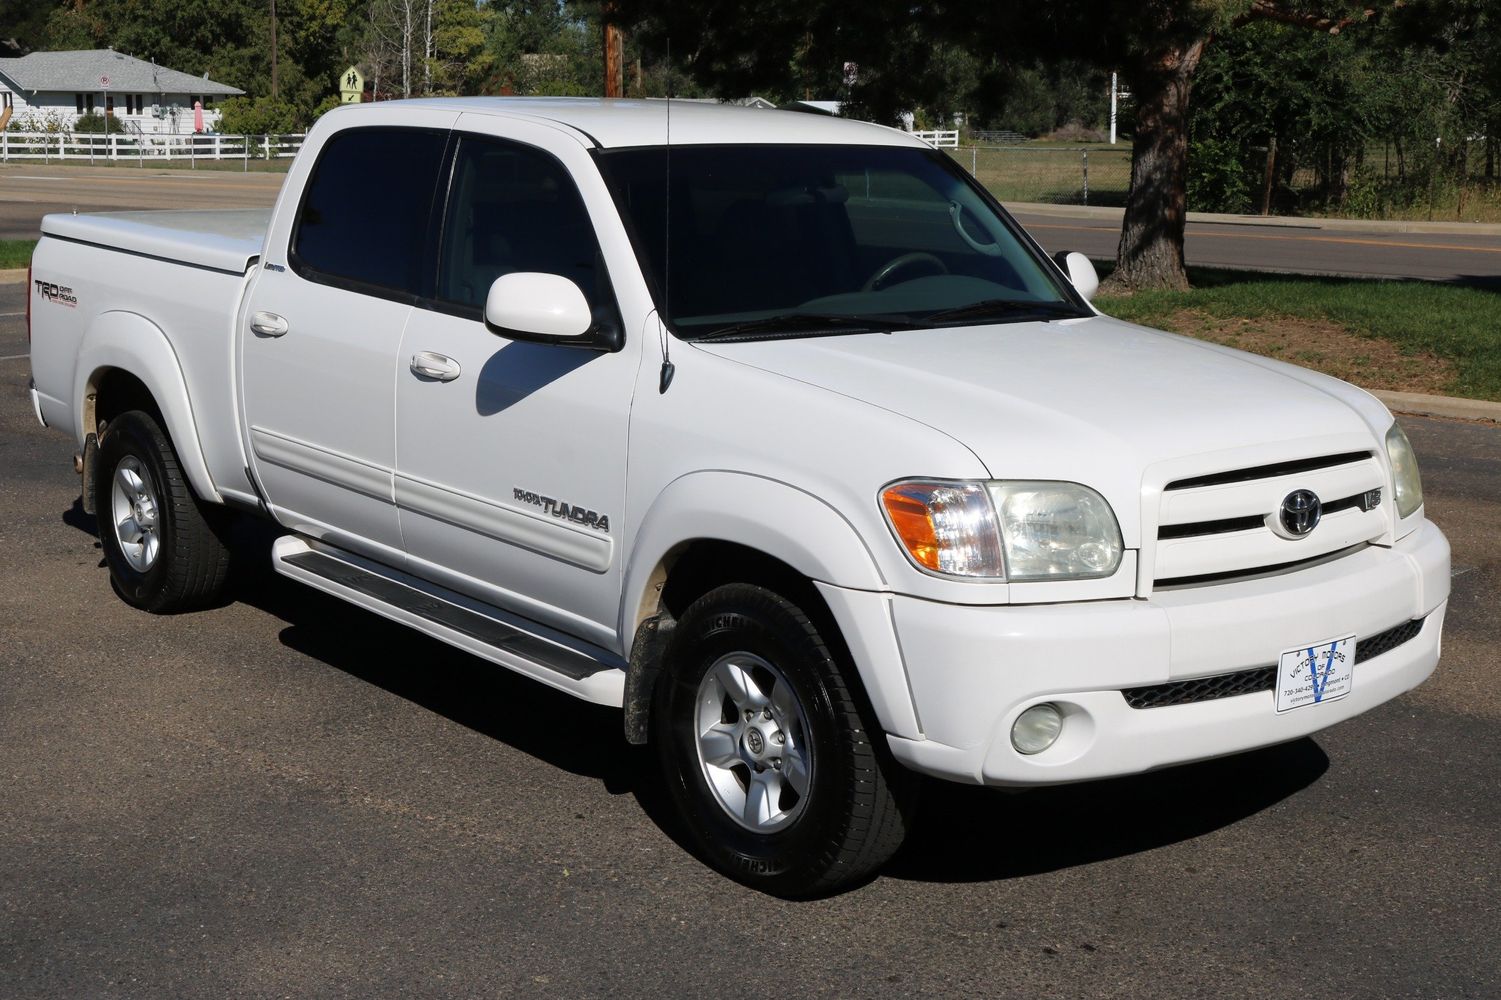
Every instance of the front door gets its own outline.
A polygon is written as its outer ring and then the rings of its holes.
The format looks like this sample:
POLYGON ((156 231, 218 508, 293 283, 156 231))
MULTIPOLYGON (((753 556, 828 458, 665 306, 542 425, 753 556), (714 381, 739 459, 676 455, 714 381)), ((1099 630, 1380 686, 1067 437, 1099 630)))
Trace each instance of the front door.
POLYGON ((426 128, 357 128, 334 133, 317 153, 311 176, 293 171, 287 191, 306 190, 298 205, 281 205, 243 315, 241 367, 247 451, 260 487, 278 520, 292 529, 397 565, 404 559, 393 493, 395 402, 393 384, 400 342, 414 302, 432 278, 424 266, 448 124, 456 117, 449 113, 426 128))
MULTIPOLYGON (((517 122, 501 124, 508 138, 464 133, 461 119, 439 246, 436 295, 406 324, 397 376, 397 467, 395 494, 411 571, 517 613, 606 646, 616 645, 629 412, 639 355, 639 337, 615 353, 509 340, 487 329, 481 314, 490 285, 501 274, 521 271, 560 274, 579 285, 599 322, 620 323, 620 312, 585 200, 559 156, 572 156, 576 170, 594 170, 576 140, 546 127, 517 122)), ((614 212, 601 185, 589 195, 603 201, 594 210, 614 212)))

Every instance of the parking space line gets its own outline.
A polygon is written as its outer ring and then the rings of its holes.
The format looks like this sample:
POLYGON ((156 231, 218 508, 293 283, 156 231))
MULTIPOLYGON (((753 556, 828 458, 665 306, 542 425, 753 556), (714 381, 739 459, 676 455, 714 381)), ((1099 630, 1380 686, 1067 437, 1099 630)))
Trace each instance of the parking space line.
POLYGON ((4 356, 0 356, 0 362, 29 358, 29 354, 17 354, 19 355, 4 356))

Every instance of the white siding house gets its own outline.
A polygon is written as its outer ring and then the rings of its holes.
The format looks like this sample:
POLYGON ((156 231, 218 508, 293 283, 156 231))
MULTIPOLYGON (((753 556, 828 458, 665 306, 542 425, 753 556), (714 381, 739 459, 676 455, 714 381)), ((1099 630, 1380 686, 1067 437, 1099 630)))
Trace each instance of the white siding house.
POLYGON ((23 123, 55 118, 67 130, 79 116, 89 112, 113 114, 129 131, 147 134, 186 134, 194 132, 194 102, 202 102, 205 131, 215 130, 221 114, 215 104, 224 98, 244 94, 239 89, 157 65, 107 49, 31 53, 23 57, 0 59, 0 118, 9 109, 15 121, 23 123))

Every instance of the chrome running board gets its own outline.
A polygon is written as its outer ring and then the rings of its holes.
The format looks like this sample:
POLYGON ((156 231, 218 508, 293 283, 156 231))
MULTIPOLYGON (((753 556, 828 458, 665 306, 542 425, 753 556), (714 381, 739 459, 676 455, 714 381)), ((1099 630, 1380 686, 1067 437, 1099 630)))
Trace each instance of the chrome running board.
POLYGON ((623 705, 625 662, 591 645, 386 566, 299 536, 282 536, 273 544, 272 563, 279 573, 589 702, 617 707, 623 705))

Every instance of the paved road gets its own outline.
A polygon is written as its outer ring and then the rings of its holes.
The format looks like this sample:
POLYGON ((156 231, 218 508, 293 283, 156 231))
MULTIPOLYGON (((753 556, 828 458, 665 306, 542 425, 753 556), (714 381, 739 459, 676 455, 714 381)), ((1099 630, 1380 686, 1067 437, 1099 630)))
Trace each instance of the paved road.
MULTIPOLYGON (((1275 227, 1193 223, 1189 227, 1185 250, 1190 264, 1320 273, 1408 277, 1462 282, 1501 288, 1501 236, 1418 235, 1311 228, 1317 223, 1302 221, 1275 227)), ((42 164, 0 165, 0 239, 35 237, 42 215, 53 212, 157 208, 270 207, 279 191, 282 174, 46 166, 42 164)), ((1119 236, 1119 221, 1020 211, 1017 216, 1048 250, 1080 250, 1095 258, 1113 259, 1119 236)))
MULTIPOLYGON (((832 900, 792 905, 745 891, 709 872, 679 846, 651 779, 649 756, 622 743, 617 713, 580 704, 266 572, 266 533, 241 531, 238 601, 205 613, 158 618, 131 611, 111 595, 91 520, 80 514, 69 439, 36 426, 24 393, 25 359, 0 361, 0 813, 0 996, 670 996, 1323 997, 1493 997, 1501 972, 1498 854, 1501 838, 1501 616, 1493 596, 1501 582, 1501 428, 1407 420, 1426 465, 1431 514, 1450 532, 1459 568, 1439 675, 1410 695, 1324 734, 1280 748, 1135 779, 1012 795, 935 786, 905 852, 872 884, 832 900)), ((0 358, 24 353, 20 285, 0 286, 0 358)))
MULTIPOLYGON (((1298 273, 1437 280, 1501 289, 1501 236, 1396 233, 1373 228, 1368 231, 1321 228, 1316 220, 1290 220, 1288 225, 1189 223, 1185 240, 1185 258, 1190 265, 1267 270, 1298 273)), ((1077 250, 1097 259, 1115 259, 1120 236, 1119 218, 1078 218, 1019 210, 1015 216, 1049 251, 1077 250)))
POLYGON ((280 189, 284 173, 245 173, 217 170, 171 170, 124 167, 110 168, 66 167, 27 163, 0 166, 0 239, 36 239, 42 216, 55 212, 115 211, 133 209, 271 207, 280 189))

